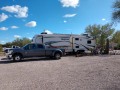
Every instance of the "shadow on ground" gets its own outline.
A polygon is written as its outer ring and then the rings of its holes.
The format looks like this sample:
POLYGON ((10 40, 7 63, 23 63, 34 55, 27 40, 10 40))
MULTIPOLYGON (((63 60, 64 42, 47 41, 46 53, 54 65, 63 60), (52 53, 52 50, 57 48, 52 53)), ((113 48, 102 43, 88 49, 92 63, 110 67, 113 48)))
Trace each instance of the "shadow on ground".
POLYGON ((2 58, 0 61, 0 64, 5 64, 16 63, 25 62, 29 62, 42 61, 55 61, 57 59, 45 58, 30 58, 24 59, 18 62, 16 61, 10 60, 6 58, 2 58))

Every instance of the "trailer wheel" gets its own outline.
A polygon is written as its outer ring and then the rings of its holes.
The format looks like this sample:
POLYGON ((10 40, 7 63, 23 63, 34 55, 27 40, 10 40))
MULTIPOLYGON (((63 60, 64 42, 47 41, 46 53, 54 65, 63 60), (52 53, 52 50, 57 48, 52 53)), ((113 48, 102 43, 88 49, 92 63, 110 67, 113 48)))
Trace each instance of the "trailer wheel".
POLYGON ((54 58, 56 59, 60 59, 61 57, 61 55, 58 51, 56 54, 55 52, 54 58))
POLYGON ((78 50, 76 53, 76 57, 81 56, 83 56, 85 51, 83 50, 78 50))

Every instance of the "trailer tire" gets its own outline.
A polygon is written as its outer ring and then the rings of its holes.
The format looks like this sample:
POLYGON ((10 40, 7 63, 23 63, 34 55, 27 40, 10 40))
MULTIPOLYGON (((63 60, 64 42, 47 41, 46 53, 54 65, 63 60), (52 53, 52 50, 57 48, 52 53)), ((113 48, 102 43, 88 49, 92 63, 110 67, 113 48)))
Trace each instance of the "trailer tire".
POLYGON ((78 50, 76 53, 76 57, 81 56, 83 55, 85 51, 83 50, 78 50))

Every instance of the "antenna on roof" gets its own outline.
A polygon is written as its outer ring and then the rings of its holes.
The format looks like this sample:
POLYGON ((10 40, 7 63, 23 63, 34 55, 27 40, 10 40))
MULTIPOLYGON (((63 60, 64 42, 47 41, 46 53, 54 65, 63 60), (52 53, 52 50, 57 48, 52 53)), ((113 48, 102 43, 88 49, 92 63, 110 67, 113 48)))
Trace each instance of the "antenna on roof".
POLYGON ((42 30, 45 32, 46 30, 47 29, 42 30))

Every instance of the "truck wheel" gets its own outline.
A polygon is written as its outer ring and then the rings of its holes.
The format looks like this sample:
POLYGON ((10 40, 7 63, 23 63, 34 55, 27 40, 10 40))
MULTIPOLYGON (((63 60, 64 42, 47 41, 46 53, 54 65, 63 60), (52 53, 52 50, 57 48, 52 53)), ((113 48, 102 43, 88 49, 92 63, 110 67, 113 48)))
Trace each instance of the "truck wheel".
POLYGON ((54 58, 56 59, 60 59, 61 58, 61 54, 59 53, 55 53, 54 58))
POLYGON ((13 61, 21 61, 22 57, 20 54, 17 54, 13 56, 13 61))

